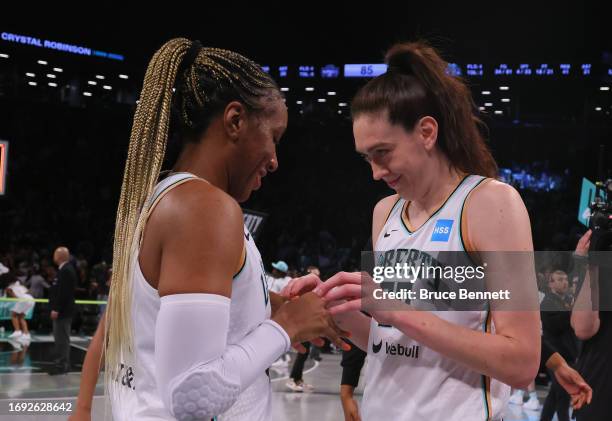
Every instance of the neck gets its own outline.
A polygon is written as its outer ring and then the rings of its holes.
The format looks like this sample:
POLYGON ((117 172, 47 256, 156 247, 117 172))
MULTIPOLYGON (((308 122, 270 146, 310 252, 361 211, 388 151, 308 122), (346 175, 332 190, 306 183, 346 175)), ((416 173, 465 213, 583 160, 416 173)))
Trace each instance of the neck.
POLYGON ((225 165, 226 159, 224 156, 223 149, 216 144, 213 139, 202 139, 198 142, 185 144, 173 168, 173 172, 188 172, 206 180, 216 187, 226 192, 229 190, 229 175, 225 165))
POLYGON ((436 210, 448 197, 457 186, 465 175, 460 173, 457 170, 450 166, 447 160, 438 154, 432 165, 428 165, 428 169, 423 175, 424 183, 419 191, 415 192, 416 196, 411 201, 411 208, 416 211, 424 211, 429 214, 436 210))

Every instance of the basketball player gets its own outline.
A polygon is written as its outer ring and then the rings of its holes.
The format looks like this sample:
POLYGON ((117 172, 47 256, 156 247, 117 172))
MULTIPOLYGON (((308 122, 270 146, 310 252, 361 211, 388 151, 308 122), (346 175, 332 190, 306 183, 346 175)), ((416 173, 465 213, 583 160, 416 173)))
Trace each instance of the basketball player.
POLYGON ((257 64, 234 52, 211 48, 181 38, 170 40, 157 51, 149 64, 134 119, 116 223, 113 268, 105 332, 105 378, 112 402, 114 420, 212 420, 270 420, 271 388, 266 369, 293 344, 323 335, 344 348, 340 335, 347 335, 336 327, 322 299, 312 292, 292 301, 271 303, 260 254, 244 222, 239 204, 260 186, 264 176, 278 167, 275 148, 287 125, 287 111, 277 85, 257 64), (157 182, 166 147, 171 111, 175 116, 183 146, 171 174, 157 182))
MULTIPOLYGON (((470 91, 460 80, 446 72, 447 64, 434 49, 421 42, 394 45, 387 53, 388 72, 372 80, 359 90, 352 104, 353 126, 356 149, 371 164, 374 180, 384 180, 397 193, 381 200, 374 209, 372 236, 375 253, 401 254, 398 250, 432 254, 454 250, 465 265, 470 265, 477 251, 532 251, 530 221, 521 197, 513 188, 496 180, 497 166, 479 130, 470 91)), ((537 374, 540 355, 539 315, 536 304, 532 311, 373 311, 370 319, 361 312, 362 275, 341 273, 322 283, 313 278, 295 281, 282 292, 289 297, 316 286, 315 291, 329 302, 338 325, 352 332, 351 342, 368 352, 368 365, 362 411, 363 420, 451 421, 456 420, 501 420, 511 387, 525 387, 537 374), (347 320, 354 326, 347 329, 347 320)), ((521 287, 536 296, 535 272, 521 287)))

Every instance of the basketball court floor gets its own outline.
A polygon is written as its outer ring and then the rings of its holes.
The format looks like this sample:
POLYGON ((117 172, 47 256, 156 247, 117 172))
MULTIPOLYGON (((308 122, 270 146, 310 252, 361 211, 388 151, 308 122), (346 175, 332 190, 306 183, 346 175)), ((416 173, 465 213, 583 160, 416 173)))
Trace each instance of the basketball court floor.
MULTIPOLYGON (((79 388, 81 367, 87 347, 91 338, 87 336, 71 336, 71 370, 68 374, 51 376, 47 373, 52 365, 53 355, 53 338, 49 335, 38 335, 33 331, 31 344, 25 348, 14 342, 7 339, 8 332, 0 334, 0 420, 15 421, 45 421, 66 420, 69 414, 29 414, 11 412, 16 403, 33 402, 75 403, 79 388)), ((314 386, 314 391, 310 393, 291 392, 285 385, 288 380, 291 364, 287 367, 272 367, 270 371, 273 388, 273 421, 304 421, 314 419, 324 421, 344 421, 338 390, 341 375, 340 354, 321 354, 322 362, 308 360, 305 367, 304 380, 314 386)), ((539 421, 539 411, 526 411, 521 406, 509 405, 504 418, 507 421, 539 421)), ((96 391, 92 413, 92 421, 103 420, 105 411, 102 383, 100 378, 96 391)), ((538 387, 538 395, 542 403, 547 393, 547 389, 538 387)), ((363 380, 356 391, 357 399, 360 400, 363 387, 363 380)))

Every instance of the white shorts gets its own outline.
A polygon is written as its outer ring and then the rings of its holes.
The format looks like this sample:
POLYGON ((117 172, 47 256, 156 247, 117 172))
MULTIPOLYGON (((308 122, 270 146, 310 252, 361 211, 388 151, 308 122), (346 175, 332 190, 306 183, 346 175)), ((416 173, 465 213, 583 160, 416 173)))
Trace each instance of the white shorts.
POLYGON ((31 300, 33 301, 21 301, 17 302, 11 310, 11 312, 12 312, 25 315, 29 311, 35 306, 35 301, 31 300))

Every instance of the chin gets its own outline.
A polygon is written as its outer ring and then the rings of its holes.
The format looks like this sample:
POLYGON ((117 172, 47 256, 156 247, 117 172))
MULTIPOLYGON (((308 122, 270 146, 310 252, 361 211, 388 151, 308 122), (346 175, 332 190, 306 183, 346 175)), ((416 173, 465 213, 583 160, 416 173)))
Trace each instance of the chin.
POLYGON ((236 197, 236 201, 239 203, 243 203, 247 201, 250 197, 251 196, 251 192, 247 192, 249 193, 244 193, 239 195, 236 197))
POLYGON ((397 186, 400 188, 396 189, 393 189, 401 198, 406 199, 408 200, 407 193, 405 188, 402 188, 402 186, 397 186))

